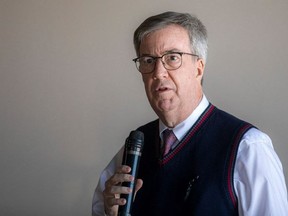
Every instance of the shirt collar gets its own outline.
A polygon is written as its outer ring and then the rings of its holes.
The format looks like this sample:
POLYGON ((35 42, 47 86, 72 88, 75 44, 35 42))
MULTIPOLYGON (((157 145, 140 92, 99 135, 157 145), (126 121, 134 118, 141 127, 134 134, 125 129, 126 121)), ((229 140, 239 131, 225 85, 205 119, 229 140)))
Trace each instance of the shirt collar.
MULTIPOLYGON (((182 140, 182 139, 188 131, 195 123, 208 106, 209 104, 209 102, 204 94, 201 100, 201 101, 194 111, 183 121, 177 125, 172 129, 174 133, 178 140, 178 141, 182 140)), ((166 129, 168 128, 160 119, 159 122, 159 135, 162 140, 162 132, 166 129)))

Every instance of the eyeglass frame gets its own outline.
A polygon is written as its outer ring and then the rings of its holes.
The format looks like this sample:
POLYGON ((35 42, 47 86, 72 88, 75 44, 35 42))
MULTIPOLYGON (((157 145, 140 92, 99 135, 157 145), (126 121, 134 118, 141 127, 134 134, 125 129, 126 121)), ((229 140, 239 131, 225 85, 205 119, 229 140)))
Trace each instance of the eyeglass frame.
POLYGON ((155 69, 156 64, 157 60, 157 59, 161 59, 161 64, 162 62, 163 66, 165 69, 170 71, 171 70, 175 70, 179 69, 182 65, 182 55, 187 55, 194 56, 199 58, 199 55, 193 54, 194 53, 178 52, 170 52, 166 53, 161 56, 150 56, 148 55, 142 56, 132 59, 132 62, 133 60, 135 64, 138 71, 142 74, 148 74, 152 73, 155 69), (180 63, 179 67, 171 69, 169 68, 167 69, 165 65, 165 62, 162 60, 164 56, 168 55, 170 54, 179 54, 181 58, 181 65, 180 63), (137 61, 139 62, 138 60, 144 57, 149 57, 153 59, 154 66, 152 70, 150 71, 152 72, 148 72, 144 73, 140 71, 140 66, 138 69, 137 65, 137 61))

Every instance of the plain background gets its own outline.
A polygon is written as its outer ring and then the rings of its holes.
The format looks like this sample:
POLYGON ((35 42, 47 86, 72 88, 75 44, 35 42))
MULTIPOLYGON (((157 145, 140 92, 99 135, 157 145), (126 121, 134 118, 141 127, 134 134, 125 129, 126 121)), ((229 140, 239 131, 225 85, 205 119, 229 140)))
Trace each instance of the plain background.
POLYGON ((156 118, 146 99, 141 77, 131 60, 135 55, 132 40, 134 29, 148 16, 169 10, 192 13, 198 16, 207 27, 209 36, 209 49, 204 81, 204 91, 209 100, 217 106, 237 116, 254 124, 269 135, 282 162, 286 179, 288 174, 287 119, 288 102, 287 98, 288 64, 287 54, 288 50, 288 0, 253 0, 186 1, 124 0, 120 1, 80 0, 0 0, 0 176, 0 216, 21 215, 25 216, 38 215, 56 216, 61 215, 77 216, 82 215, 91 215, 91 200, 101 171, 123 144, 130 131, 143 124, 156 118))

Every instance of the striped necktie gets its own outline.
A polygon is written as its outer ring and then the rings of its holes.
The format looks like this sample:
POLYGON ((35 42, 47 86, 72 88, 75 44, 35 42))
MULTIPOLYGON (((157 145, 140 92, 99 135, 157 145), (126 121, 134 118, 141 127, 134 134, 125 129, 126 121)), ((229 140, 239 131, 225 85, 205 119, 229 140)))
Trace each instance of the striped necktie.
POLYGON ((172 146, 177 140, 177 138, 173 132, 173 130, 167 129, 162 132, 163 138, 163 145, 164 143, 163 150, 163 156, 165 156, 170 150, 172 146))

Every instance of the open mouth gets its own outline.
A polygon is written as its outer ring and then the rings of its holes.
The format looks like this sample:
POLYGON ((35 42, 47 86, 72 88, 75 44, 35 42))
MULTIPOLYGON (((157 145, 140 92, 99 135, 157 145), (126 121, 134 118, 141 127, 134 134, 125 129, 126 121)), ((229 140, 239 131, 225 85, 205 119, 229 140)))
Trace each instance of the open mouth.
POLYGON ((170 90, 166 87, 161 87, 156 90, 159 92, 160 92, 168 90, 170 90))

